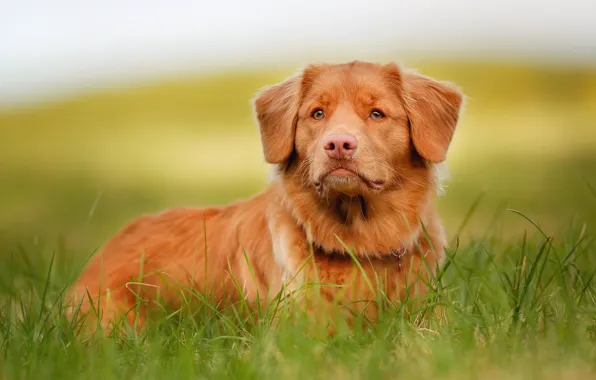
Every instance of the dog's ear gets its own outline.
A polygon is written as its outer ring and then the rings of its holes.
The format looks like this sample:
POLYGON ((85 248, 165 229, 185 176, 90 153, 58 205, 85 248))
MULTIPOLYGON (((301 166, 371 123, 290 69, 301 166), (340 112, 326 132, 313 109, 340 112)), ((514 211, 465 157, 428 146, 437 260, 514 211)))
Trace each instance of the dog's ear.
POLYGON ((300 88, 302 79, 302 75, 295 75, 278 84, 266 87, 259 92, 254 101, 255 111, 258 121, 265 160, 269 163, 274 164, 284 163, 290 156, 294 147, 295 130, 300 100, 300 88))
POLYGON ((459 118, 460 109, 463 101, 463 96, 460 90, 449 84, 437 81, 413 72, 402 72, 403 97, 410 124, 412 142, 419 155, 429 162, 438 163, 444 161, 459 118))

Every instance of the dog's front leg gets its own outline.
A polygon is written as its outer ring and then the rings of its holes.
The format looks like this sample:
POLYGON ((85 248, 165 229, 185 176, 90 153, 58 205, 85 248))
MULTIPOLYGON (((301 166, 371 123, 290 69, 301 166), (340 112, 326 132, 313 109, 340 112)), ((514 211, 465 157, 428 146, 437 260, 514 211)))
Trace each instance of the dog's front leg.
POLYGON ((290 214, 280 210, 275 210, 270 213, 269 226, 272 239, 273 254, 278 265, 282 268, 284 289, 286 298, 290 303, 296 315, 303 315, 317 332, 321 331, 320 327, 328 334, 333 334, 335 330, 332 317, 334 310, 332 301, 325 296, 326 293, 321 291, 321 281, 315 259, 312 245, 308 236, 307 231, 296 223, 290 214))

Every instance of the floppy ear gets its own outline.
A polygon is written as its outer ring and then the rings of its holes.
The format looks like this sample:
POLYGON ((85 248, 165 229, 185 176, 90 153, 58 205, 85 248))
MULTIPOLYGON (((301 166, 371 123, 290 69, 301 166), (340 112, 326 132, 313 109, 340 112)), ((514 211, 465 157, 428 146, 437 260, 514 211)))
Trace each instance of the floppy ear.
POLYGON ((278 84, 264 88, 256 97, 254 102, 255 106, 255 111, 258 121, 265 160, 270 163, 275 164, 281 163, 287 160, 293 151, 294 143, 296 122, 300 99, 301 75, 295 75, 278 84))
POLYGON ((412 142, 417 152, 426 160, 435 163, 444 161, 458 121, 463 96, 460 90, 449 85, 412 72, 403 72, 402 79, 405 105, 410 123, 412 142))

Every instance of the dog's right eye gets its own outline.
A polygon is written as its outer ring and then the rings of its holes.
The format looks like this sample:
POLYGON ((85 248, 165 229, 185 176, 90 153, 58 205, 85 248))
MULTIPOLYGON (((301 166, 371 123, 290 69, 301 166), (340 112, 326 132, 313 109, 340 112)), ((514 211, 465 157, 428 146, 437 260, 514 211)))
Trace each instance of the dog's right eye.
POLYGON ((321 109, 317 109, 312 112, 311 117, 316 120, 320 120, 324 118, 325 115, 323 110, 321 109))
POLYGON ((380 120, 384 118, 385 116, 383 112, 377 109, 375 109, 370 113, 370 117, 375 120, 380 120))

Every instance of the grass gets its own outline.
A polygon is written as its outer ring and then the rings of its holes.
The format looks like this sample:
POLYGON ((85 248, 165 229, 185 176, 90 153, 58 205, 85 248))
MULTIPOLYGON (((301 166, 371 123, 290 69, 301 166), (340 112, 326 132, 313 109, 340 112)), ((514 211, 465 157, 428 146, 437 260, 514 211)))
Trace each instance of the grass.
POLYGON ((508 244, 490 230, 483 238, 462 246, 454 245, 449 251, 447 264, 431 283, 432 291, 424 304, 409 310, 416 297, 385 309, 380 323, 367 329, 341 330, 334 338, 322 338, 312 332, 306 318, 286 319, 291 309, 284 303, 275 304, 259 319, 240 313, 241 304, 217 313, 207 302, 196 308, 183 308, 169 318, 158 319, 146 333, 84 339, 77 336, 78 328, 67 323, 60 307, 60 293, 77 268, 59 266, 58 255, 40 255, 34 251, 12 256, 11 266, 2 270, 3 290, 9 296, 0 316, 2 378, 210 378, 388 378, 398 376, 421 378, 581 378, 596 376, 596 263, 592 254, 596 237, 581 226, 569 232, 565 239, 556 242, 527 220, 531 232, 508 244), (281 320, 273 326, 270 317, 274 308, 281 320), (14 273, 20 273, 22 278, 16 281, 14 273))
POLYGON ((233 308, 217 314, 207 303, 184 309, 167 319, 156 321, 147 335, 83 339, 63 318, 59 295, 94 250, 122 224, 139 214, 181 205, 223 204, 261 191, 266 171, 248 100, 259 86, 279 80, 293 70, 233 73, 205 78, 181 78, 139 88, 107 90, 26 109, 0 111, 0 373, 0 378, 260 378, 489 378, 596 378, 596 260, 595 253, 596 189, 596 69, 488 62, 414 62, 424 73, 460 84, 470 98, 449 157, 451 176, 446 195, 437 202, 452 242, 447 263, 425 304, 416 310, 414 299, 387 309, 382 321, 371 328, 342 332, 334 338, 321 338, 310 331, 307 318, 289 318, 290 310, 285 304, 276 305, 280 317, 289 319, 272 327, 270 317, 250 318, 233 308))

